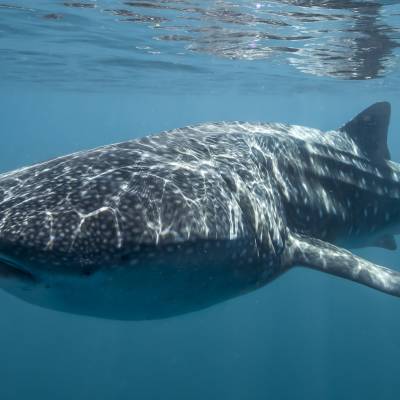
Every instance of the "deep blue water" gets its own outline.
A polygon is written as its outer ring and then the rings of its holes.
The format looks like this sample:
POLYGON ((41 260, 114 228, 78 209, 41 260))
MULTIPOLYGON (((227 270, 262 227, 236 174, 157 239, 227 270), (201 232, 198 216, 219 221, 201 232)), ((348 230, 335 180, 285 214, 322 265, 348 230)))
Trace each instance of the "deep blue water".
MULTIPOLYGON (((158 131, 211 120, 280 121, 326 129, 337 128, 367 106, 383 99, 391 102, 393 110, 388 142, 393 160, 400 162, 399 38, 400 6, 394 2, 334 1, 188 1, 102 1, 68 2, 13 0, 0 2, 0 171, 4 171, 82 149, 143 136, 158 131)), ((0 291, 0 400, 41 399, 250 399, 397 399, 400 392, 400 300, 354 283, 306 269, 295 269, 258 291, 192 314, 152 322, 116 322, 43 310, 0 291)), ((400 268, 400 253, 369 248, 356 253, 383 265, 400 268)))

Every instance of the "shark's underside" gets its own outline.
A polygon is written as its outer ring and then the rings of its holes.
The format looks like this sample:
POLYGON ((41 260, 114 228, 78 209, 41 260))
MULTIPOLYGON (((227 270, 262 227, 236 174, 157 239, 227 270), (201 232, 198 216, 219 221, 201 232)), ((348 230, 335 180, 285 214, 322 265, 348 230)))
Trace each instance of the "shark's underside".
POLYGON ((338 130, 326 132, 304 127, 281 124, 213 123, 191 126, 135 140, 77 153, 0 175, 0 287, 29 302, 64 311, 115 319, 145 319, 166 317, 200 309, 261 287, 293 266, 302 265, 352 280, 400 297, 400 274, 351 254, 348 249, 374 245, 394 250, 400 216, 400 166, 390 160, 387 142, 390 108, 389 103, 376 103, 338 130))

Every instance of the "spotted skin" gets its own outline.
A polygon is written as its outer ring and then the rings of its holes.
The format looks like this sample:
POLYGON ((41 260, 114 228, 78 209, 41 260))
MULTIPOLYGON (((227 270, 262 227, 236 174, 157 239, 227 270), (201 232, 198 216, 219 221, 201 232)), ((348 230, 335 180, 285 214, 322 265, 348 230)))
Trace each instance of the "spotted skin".
POLYGON ((121 259, 133 261, 142 256, 141 246, 150 246, 151 251, 167 250, 181 243, 205 241, 233 241, 237 240, 268 241, 278 254, 284 240, 284 223, 281 218, 279 195, 273 191, 274 177, 264 168, 266 162, 259 141, 239 124, 213 124, 168 132, 138 140, 103 147, 87 152, 82 152, 0 176, 2 195, 0 206, 0 249, 9 258, 22 263, 37 264, 38 269, 49 269, 69 274, 94 273, 105 264, 119 264, 121 259), (231 128, 232 134, 223 133, 231 128))
POLYGON ((309 250, 307 259, 298 249, 315 247, 316 240, 333 244, 366 245, 370 237, 390 230, 399 221, 400 167, 392 162, 373 163, 348 134, 337 131, 323 132, 310 128, 280 124, 223 122, 190 126, 126 142, 77 153, 0 175, 0 284, 6 290, 32 303, 63 311, 114 319, 147 319, 168 317, 200 309, 261 287, 298 262, 313 267, 309 250), (312 244, 306 244, 307 238, 314 238, 312 244))

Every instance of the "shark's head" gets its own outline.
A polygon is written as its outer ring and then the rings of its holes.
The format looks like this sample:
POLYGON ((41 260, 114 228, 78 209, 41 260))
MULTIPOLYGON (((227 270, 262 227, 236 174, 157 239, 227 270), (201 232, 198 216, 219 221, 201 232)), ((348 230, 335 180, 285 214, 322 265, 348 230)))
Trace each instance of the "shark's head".
POLYGON ((23 289, 36 284, 37 282, 36 278, 29 272, 20 267, 13 265, 7 261, 2 261, 0 264, 0 287, 5 289, 10 288, 17 286, 23 289))

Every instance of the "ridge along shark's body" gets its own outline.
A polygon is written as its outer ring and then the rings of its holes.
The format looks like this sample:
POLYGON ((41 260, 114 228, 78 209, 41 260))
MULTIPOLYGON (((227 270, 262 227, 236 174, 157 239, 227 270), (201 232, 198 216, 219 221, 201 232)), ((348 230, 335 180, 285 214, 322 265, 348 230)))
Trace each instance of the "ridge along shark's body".
POLYGON ((30 302, 49 308, 75 313, 115 319, 144 319, 161 318, 197 310, 261 287, 295 265, 302 265, 344 277, 394 295, 400 296, 400 274, 364 260, 337 246, 350 248, 372 245, 395 249, 394 237, 400 221, 400 166, 390 161, 386 142, 390 111, 389 103, 376 103, 338 131, 322 132, 315 129, 281 124, 213 123, 187 127, 135 140, 78 153, 0 175, 0 285, 9 292, 30 302))

